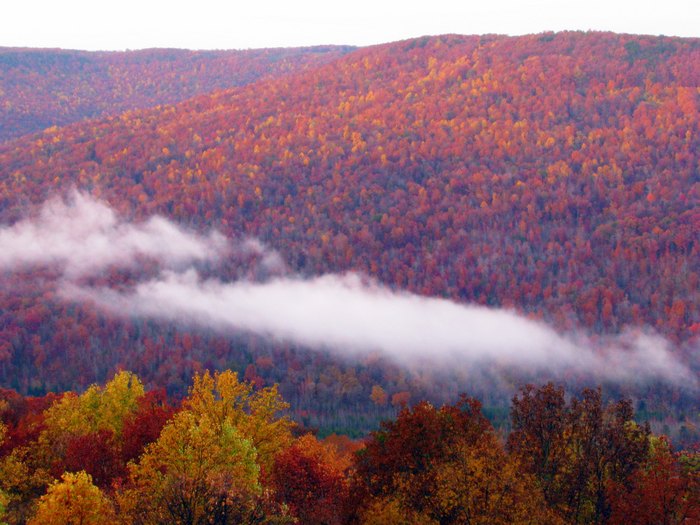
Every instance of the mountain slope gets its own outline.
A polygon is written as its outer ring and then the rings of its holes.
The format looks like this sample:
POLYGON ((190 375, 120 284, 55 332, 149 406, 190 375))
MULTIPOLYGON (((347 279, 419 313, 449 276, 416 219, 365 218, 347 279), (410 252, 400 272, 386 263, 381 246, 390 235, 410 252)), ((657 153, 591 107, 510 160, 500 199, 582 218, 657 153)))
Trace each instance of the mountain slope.
POLYGON ((138 215, 159 212, 196 226, 220 225, 227 233, 256 235, 278 249, 303 272, 316 273, 354 269, 411 291, 542 313, 563 325, 580 325, 607 333, 628 324, 646 323, 681 341, 688 338, 698 321, 697 282, 698 102, 698 41, 576 33, 512 38, 447 37, 418 40, 360 50, 341 60, 299 75, 197 99, 175 106, 124 115, 101 122, 51 131, 34 140, 9 143, 0 150, 0 165, 10 176, 3 187, 5 217, 17 216, 15 194, 37 199, 53 192, 54 182, 101 191, 119 209, 134 209, 138 215))
MULTIPOLYGON (((562 331, 578 330, 608 337, 632 327, 657 330, 676 344, 675 354, 691 366, 698 333, 700 139, 700 40, 605 34, 563 33, 517 37, 442 37, 418 39, 357 50, 340 59, 292 74, 163 106, 49 130, 0 145, 0 222, 13 224, 50 196, 76 188, 107 200, 122 216, 139 221, 158 213, 201 232, 216 228, 234 240, 252 236, 277 251, 292 273, 308 276, 356 271, 397 290, 510 309, 548 321, 562 331)), ((412 375, 371 355, 358 364, 245 335, 219 336, 184 325, 175 327, 141 319, 116 320, 88 305, 68 304, 57 297, 51 268, 24 268, 0 278, 2 314, 0 337, 0 382, 26 392, 73 388, 102 379, 119 366, 131 369, 153 383, 181 390, 194 369, 232 367, 260 382, 278 382, 304 423, 363 428, 392 409, 388 404, 368 407, 374 386, 381 386, 398 404, 411 397, 448 398, 466 387, 462 380, 435 380, 425 371, 412 375)), ((673 386, 644 391, 647 412, 663 413, 656 401, 674 398, 696 410, 673 386)), ((114 287, 130 286, 132 277, 115 271, 98 278, 114 287)), ((216 275, 224 281, 250 275, 233 263, 216 275)), ((481 376, 470 375, 467 387, 478 390, 481 376)), ((498 391, 491 401, 501 402, 511 394, 498 391)))
POLYGON ((82 51, 0 48, 0 141, 12 138, 53 126, 60 126, 88 118, 119 114, 125 111, 181 101, 196 95, 250 83, 262 78, 270 78, 321 64, 339 57, 352 49, 347 47, 317 47, 311 48, 250 50, 242 51, 192 51, 172 49, 161 49, 121 52, 86 52, 82 51))

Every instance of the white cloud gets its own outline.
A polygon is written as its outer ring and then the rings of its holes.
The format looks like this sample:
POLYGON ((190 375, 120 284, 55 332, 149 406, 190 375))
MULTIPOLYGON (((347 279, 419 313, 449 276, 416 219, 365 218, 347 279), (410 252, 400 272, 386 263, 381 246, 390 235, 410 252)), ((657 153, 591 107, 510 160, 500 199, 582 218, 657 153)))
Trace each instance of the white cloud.
POLYGON ((74 192, 68 200, 50 199, 35 216, 0 229, 0 269, 11 271, 33 265, 47 266, 60 272, 59 295, 67 300, 92 303, 105 310, 124 316, 138 316, 179 323, 194 324, 225 332, 245 332, 350 356, 376 351, 403 364, 430 364, 440 367, 494 365, 534 372, 586 374, 595 378, 633 382, 656 378, 695 388, 699 384, 687 367, 674 358, 669 343, 659 336, 634 331, 596 341, 583 336, 561 335, 544 323, 525 318, 517 313, 394 291, 370 279, 353 274, 320 276, 308 279, 285 275, 286 269, 281 256, 254 238, 233 244, 218 234, 200 235, 186 231, 161 216, 141 222, 130 222, 118 216, 110 207, 85 194, 74 192), (266 275, 278 275, 264 282, 242 280, 227 283, 219 279, 202 279, 193 267, 198 262, 222 260, 226 257, 252 256, 266 275), (132 290, 87 286, 80 277, 97 274, 111 266, 133 267, 145 259, 159 263, 161 276, 136 283, 132 290))
POLYGON ((0 230, 0 269, 11 269, 36 265, 55 265, 72 277, 98 271, 109 265, 132 266, 138 257, 153 259, 172 267, 190 264, 197 261, 212 260, 224 255, 227 249, 227 240, 217 232, 205 237, 190 233, 161 217, 153 217, 141 223, 131 223, 119 218, 111 208, 83 193, 73 192, 68 199, 55 198, 46 202, 41 208, 38 216, 26 219, 0 230))
POLYGON ((278 278, 262 283, 244 282, 225 283, 217 280, 201 280, 194 270, 183 273, 166 272, 161 278, 141 283, 130 293, 66 285, 62 292, 67 299, 92 302, 107 310, 125 315, 143 316, 181 323, 198 324, 222 331, 242 331, 314 348, 322 348, 345 355, 378 351, 402 364, 429 363, 437 367, 484 365, 497 365, 558 373, 569 371, 602 379, 636 382, 655 378, 697 387, 697 381, 686 367, 674 359, 664 338, 641 333, 629 333, 607 340, 604 345, 595 345, 585 337, 564 337, 543 323, 530 320, 512 312, 456 303, 446 300, 395 292, 356 275, 328 275, 312 279, 278 278))

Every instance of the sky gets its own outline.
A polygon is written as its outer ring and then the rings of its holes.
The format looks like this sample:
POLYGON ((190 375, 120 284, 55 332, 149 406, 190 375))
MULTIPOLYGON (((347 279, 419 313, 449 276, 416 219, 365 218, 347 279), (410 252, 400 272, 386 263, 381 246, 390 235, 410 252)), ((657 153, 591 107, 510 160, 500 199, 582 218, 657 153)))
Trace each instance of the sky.
POLYGON ((6 0, 0 19, 0 47, 43 47, 91 50, 117 50, 168 47, 195 49, 239 49, 333 44, 370 45, 426 35, 447 34, 482 34, 493 33, 514 35, 566 30, 600 30, 627 33, 692 37, 700 37, 700 0, 466 0, 398 1, 360 0, 337 2, 325 0, 258 0, 254 2, 238 0, 26 0, 16 1, 6 0))

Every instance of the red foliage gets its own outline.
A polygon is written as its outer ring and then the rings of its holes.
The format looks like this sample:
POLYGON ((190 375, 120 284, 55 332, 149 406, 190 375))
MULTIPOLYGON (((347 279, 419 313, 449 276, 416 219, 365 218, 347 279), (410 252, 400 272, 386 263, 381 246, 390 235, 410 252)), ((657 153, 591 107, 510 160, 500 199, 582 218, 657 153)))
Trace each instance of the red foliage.
POLYGON ((446 405, 438 409, 426 402, 420 402, 412 408, 404 408, 399 414, 395 421, 383 422, 380 430, 372 434, 365 447, 357 453, 355 497, 365 501, 368 497, 391 494, 395 487, 397 473, 411 474, 412 485, 404 489, 410 492, 409 500, 414 508, 420 511, 429 504, 430 495, 435 493, 434 467, 449 458, 456 452, 458 442, 474 446, 492 427, 481 411, 481 404, 476 400, 462 396, 459 402, 454 405, 446 405))
MULTIPOLYGON (((317 62, 300 52, 298 74, 261 79, 274 52, 245 55, 254 84, 193 98, 174 106, 160 106, 56 129, 0 144, 0 220, 8 224, 25 214, 27 206, 72 186, 98 194, 120 212, 138 219, 158 213, 199 230, 215 227, 234 238, 253 236, 269 242, 301 275, 356 270, 398 289, 492 306, 504 306, 548 320, 561 329, 580 328, 603 334, 616 333, 627 326, 650 326, 675 342, 692 343, 700 320, 700 306, 695 296, 700 283, 696 171, 700 158, 700 47, 697 40, 598 33, 562 33, 516 37, 438 37, 413 40, 329 55, 317 62)), ((145 322, 119 322, 56 300, 53 288, 40 279, 48 270, 32 269, 0 279, 0 382, 24 392, 82 386, 101 379, 120 364, 136 371, 149 383, 180 389, 198 367, 248 366, 261 343, 242 335, 250 356, 238 341, 176 332, 145 322)), ((334 412, 336 396, 366 401, 376 380, 351 368, 329 371, 324 357, 303 357, 283 345, 275 345, 273 367, 256 366, 256 382, 280 381, 291 401, 334 412), (353 372, 359 388, 344 394, 332 379, 353 372)), ((414 386, 385 367, 383 388, 398 401, 414 386)), ((144 86, 151 86, 155 77, 180 78, 166 62, 179 53, 162 52, 154 74, 142 74, 144 86)), ((219 78, 229 75, 235 61, 226 53, 214 56, 219 78)), ((114 55, 129 79, 140 75, 146 68, 114 55)), ((35 90, 28 106, 46 108, 55 103, 35 90)), ((174 87, 159 83, 154 98, 166 103, 174 87)), ((233 280, 247 274, 233 263, 220 277, 233 280)), ((185 67, 183 83, 190 85, 205 73, 185 67)), ((110 100, 106 80, 93 86, 101 99, 110 100)), ((192 65, 205 55, 184 53, 192 65)))
POLYGON ((24 446, 37 439, 44 427, 44 411, 62 396, 51 393, 41 397, 25 397, 12 390, 0 389, 0 400, 7 403, 5 410, 0 412, 0 418, 7 427, 4 440, 0 445, 0 458, 15 448, 24 446))
POLYGON ((122 460, 119 445, 114 435, 111 431, 103 429, 90 434, 75 436, 68 440, 63 464, 56 466, 55 477, 59 478, 62 472, 78 472, 83 470, 92 476, 94 483, 102 489, 109 489, 115 480, 122 478, 126 475, 126 464, 122 460))
POLYGON ((286 503, 295 517, 302 523, 331 525, 344 523, 344 513, 348 504, 348 488, 344 473, 323 462, 322 458, 310 454, 297 444, 296 444, 276 456, 272 476, 272 483, 280 503, 286 503))
POLYGON ((124 421, 121 454, 121 459, 126 463, 139 457, 146 445, 156 440, 165 424, 175 412, 175 408, 169 403, 163 389, 148 391, 139 401, 139 405, 136 411, 124 421))
POLYGON ((645 464, 632 474, 626 484, 612 483, 608 488, 612 509, 609 523, 613 525, 633 523, 640 525, 669 524, 700 524, 700 456, 696 453, 685 457, 691 463, 685 466, 681 460, 682 456, 672 452, 666 439, 660 438, 645 464))
POLYGON ((194 51, 170 49, 158 49, 122 52, 90 52, 65 50, 0 48, 0 88, 5 103, 0 108, 0 121, 4 122, 0 134, 0 142, 15 137, 49 127, 161 104, 170 104, 219 89, 226 89, 303 70, 336 58, 349 51, 348 47, 315 47, 290 49, 268 49, 237 51, 194 51))

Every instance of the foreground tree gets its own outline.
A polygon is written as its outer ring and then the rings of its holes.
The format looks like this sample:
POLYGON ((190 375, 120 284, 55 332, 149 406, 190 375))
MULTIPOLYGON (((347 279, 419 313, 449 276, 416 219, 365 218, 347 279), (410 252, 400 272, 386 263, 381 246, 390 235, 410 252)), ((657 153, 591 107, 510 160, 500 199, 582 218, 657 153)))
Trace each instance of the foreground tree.
POLYGON ((319 441, 309 433, 296 440, 294 444, 276 456, 270 483, 275 490, 277 501, 288 505, 292 513, 301 523, 312 524, 340 525, 344 523, 348 505, 349 489, 347 478, 347 472, 351 464, 350 458, 339 453, 335 446, 319 441))
POLYGON ((528 385, 513 400, 511 414, 513 429, 508 439, 508 450, 536 477, 548 505, 568 523, 604 523, 610 517, 611 507, 606 487, 611 483, 627 483, 630 476, 646 458, 648 453, 650 430, 635 423, 630 401, 624 400, 604 407, 600 390, 585 389, 580 398, 566 402, 563 388, 557 388, 551 383, 539 388, 528 385))
POLYGON ((147 447, 139 462, 131 465, 128 487, 118 496, 121 513, 129 522, 147 524, 167 523, 180 524, 284 523, 290 520, 284 507, 275 505, 261 483, 261 461, 268 461, 290 438, 288 420, 276 418, 276 413, 285 407, 273 388, 253 393, 250 385, 239 382, 235 373, 224 372, 220 374, 196 376, 190 396, 184 403, 185 409, 176 414, 165 427, 156 441, 147 447), (263 454, 259 453, 256 443, 260 445, 263 454))
POLYGON ((217 523, 228 523, 239 522, 244 515, 251 500, 263 492, 259 483, 260 469, 256 462, 256 452, 250 441, 245 439, 230 423, 224 422, 220 429, 215 429, 206 422, 200 421, 191 412, 185 411, 178 414, 164 429, 159 439, 148 447, 138 464, 133 465, 131 471, 132 488, 126 491, 120 499, 122 510, 132 517, 135 523, 179 523, 204 524, 215 518, 217 523))
POLYGON ((479 401, 463 397, 458 403, 437 409, 428 403, 420 403, 411 409, 402 410, 396 421, 383 424, 381 430, 373 434, 366 447, 358 456, 355 490, 360 501, 359 520, 368 523, 376 523, 402 516, 410 522, 443 524, 458 523, 557 523, 548 513, 533 477, 520 475, 518 466, 507 457, 490 424, 482 414, 479 401))
POLYGON ((648 459, 630 477, 627 484, 611 482, 608 489, 612 509, 609 524, 614 525, 632 523, 640 525, 652 525, 656 524, 673 525, 700 523, 700 454, 694 453, 674 454, 667 439, 654 437, 648 459))
POLYGON ((145 395, 143 384, 134 374, 122 370, 103 386, 93 385, 82 394, 67 393, 46 411, 45 426, 38 439, 38 451, 44 458, 45 464, 56 478, 66 471, 73 472, 85 470, 99 487, 107 490, 114 480, 125 475, 125 462, 122 458, 123 428, 125 424, 139 408, 139 402, 145 395))
MULTIPOLYGON (((395 420, 386 422, 360 446, 337 436, 322 441, 309 434, 293 438, 290 420, 279 415, 287 406, 274 388, 256 389, 230 372, 196 375, 188 396, 175 412, 159 394, 145 394, 136 377, 122 372, 103 388, 95 386, 82 395, 66 395, 44 411, 18 447, 0 448, 0 523, 92 523, 220 525, 307 523, 311 525, 376 524, 523 524, 540 525, 633 523, 675 525, 700 523, 700 456, 694 452, 674 453, 665 438, 650 438, 649 429, 635 424, 630 402, 603 403, 600 390, 584 390, 578 398, 568 398, 562 386, 525 387, 512 401, 512 431, 505 445, 483 414, 479 401, 462 396, 456 404, 437 408, 426 402, 403 408, 395 420), (68 471, 52 474, 60 466, 68 471)), ((0 435, 17 436, 21 420, 0 421, 0 435)))
POLYGON ((28 525, 43 525, 47 524, 58 525, 102 525, 113 524, 116 518, 111 502, 92 482, 91 476, 82 471, 77 473, 65 473, 60 481, 54 482, 49 488, 47 493, 40 498, 35 515, 28 521, 28 525))

